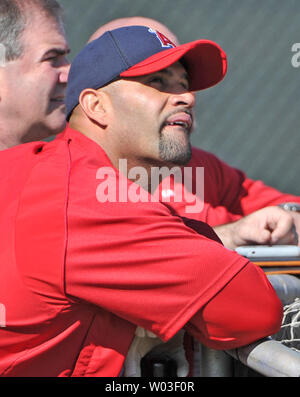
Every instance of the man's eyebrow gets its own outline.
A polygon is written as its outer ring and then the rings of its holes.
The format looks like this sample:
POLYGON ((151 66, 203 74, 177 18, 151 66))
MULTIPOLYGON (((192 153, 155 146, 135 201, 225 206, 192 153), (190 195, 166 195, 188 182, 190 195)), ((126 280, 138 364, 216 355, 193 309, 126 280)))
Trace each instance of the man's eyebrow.
POLYGON ((45 51, 47 52, 43 55, 46 56, 50 54, 55 53, 57 55, 66 55, 70 53, 70 49, 68 48, 60 48, 56 47, 58 48, 52 48, 47 51, 45 51))
MULTIPOLYGON (((163 69, 157 72, 157 73, 161 73, 165 74, 169 76, 172 76, 174 74, 170 68, 167 68, 163 69)), ((189 77, 187 72, 183 72, 180 77, 184 79, 188 82, 189 81, 189 77)))

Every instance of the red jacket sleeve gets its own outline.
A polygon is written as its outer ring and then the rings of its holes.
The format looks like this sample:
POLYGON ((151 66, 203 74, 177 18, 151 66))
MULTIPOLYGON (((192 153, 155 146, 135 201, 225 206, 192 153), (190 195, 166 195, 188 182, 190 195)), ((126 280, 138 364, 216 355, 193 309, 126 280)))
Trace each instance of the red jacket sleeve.
POLYGON ((264 337, 272 335, 279 331, 281 326, 282 314, 282 305, 273 288, 268 282, 262 269, 249 264, 244 268, 211 300, 189 321, 185 327, 195 338, 205 345, 215 349, 225 350, 234 348, 251 343, 264 337), (253 294, 253 287, 255 284, 255 294, 253 294))
POLYGON ((170 204, 177 212, 180 215, 206 222, 212 226, 228 223, 236 220, 252 212, 267 206, 276 205, 285 202, 296 202, 300 203, 300 197, 293 195, 281 192, 276 189, 266 185, 260 180, 255 181, 251 179, 242 171, 232 167, 211 153, 202 150, 194 147, 192 159, 187 167, 190 167, 192 183, 185 182, 184 192, 181 191, 182 187, 175 183, 174 192, 174 197, 170 200, 170 204), (187 199, 191 200, 190 194, 198 198, 203 203, 199 211, 194 204, 195 211, 191 211, 187 212, 189 207, 187 199), (203 167, 203 181, 200 180, 201 173, 197 173, 197 169, 203 167), (201 183, 203 183, 203 193, 201 189, 201 183), (176 200, 180 195, 180 201, 176 200))

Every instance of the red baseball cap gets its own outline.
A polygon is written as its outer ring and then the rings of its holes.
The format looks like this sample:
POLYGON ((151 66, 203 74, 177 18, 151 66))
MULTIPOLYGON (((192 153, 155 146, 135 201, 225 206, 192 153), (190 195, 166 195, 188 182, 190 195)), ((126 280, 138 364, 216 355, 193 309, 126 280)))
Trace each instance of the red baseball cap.
POLYGON ((189 76, 190 90, 197 91, 214 86, 224 78, 227 70, 227 59, 225 53, 218 44, 209 40, 199 40, 177 46, 161 33, 148 27, 142 26, 127 26, 106 32, 97 39, 89 43, 75 58, 72 63, 68 79, 66 103, 68 120, 74 108, 78 104, 80 93, 87 88, 98 89, 119 77, 132 77, 150 74, 166 68, 178 61, 182 60, 189 76))
MULTIPOLYGON (((176 47, 173 43, 169 42, 172 47, 166 50, 157 53, 136 64, 120 74, 123 77, 132 77, 150 74, 168 67, 182 58, 189 74, 190 90, 196 91, 208 88, 214 86, 222 80, 226 74, 227 68, 227 58, 225 53, 219 45, 212 41, 208 40, 197 40, 176 47)), ((160 39, 164 39, 164 43, 167 43, 167 38, 159 32, 155 31, 160 39)))

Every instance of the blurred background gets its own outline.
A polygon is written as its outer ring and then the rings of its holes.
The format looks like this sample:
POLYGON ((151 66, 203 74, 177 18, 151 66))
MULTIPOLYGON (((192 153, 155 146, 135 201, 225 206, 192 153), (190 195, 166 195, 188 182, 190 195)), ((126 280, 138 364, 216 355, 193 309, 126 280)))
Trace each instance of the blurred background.
POLYGON ((245 171, 249 177, 262 180, 266 183, 284 191, 300 195, 300 158, 299 154, 300 140, 300 68, 292 66, 292 57, 297 54, 291 51, 293 44, 300 42, 300 0, 110 0, 59 0, 65 9, 66 32, 71 46, 70 61, 79 52, 94 31, 101 25, 115 18, 131 16, 143 16, 156 19, 169 27, 177 36, 182 43, 201 38, 214 40, 226 51, 229 63, 227 75, 222 83, 198 94, 196 112, 197 127, 194 133, 192 141, 194 145, 212 152, 231 165, 245 171))

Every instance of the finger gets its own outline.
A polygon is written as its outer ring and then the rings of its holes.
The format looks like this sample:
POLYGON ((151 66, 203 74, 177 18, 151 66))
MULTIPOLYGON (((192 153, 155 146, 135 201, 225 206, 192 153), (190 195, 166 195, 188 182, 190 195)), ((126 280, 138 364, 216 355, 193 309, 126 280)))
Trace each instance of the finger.
POLYGON ((271 244, 272 242, 272 232, 267 229, 259 229, 256 234, 253 235, 253 242, 255 242, 257 244, 271 244))
POLYGON ((271 244, 271 233, 269 230, 261 228, 254 229, 249 229, 246 231, 248 232, 243 234, 243 244, 241 245, 261 244, 271 244))
POLYGON ((295 228, 293 227, 290 232, 286 234, 283 238, 278 239, 275 243, 276 244, 285 244, 298 245, 298 235, 295 228))
POLYGON ((293 222, 292 218, 288 217, 280 217, 275 225, 272 225, 273 229, 271 233, 271 242, 274 244, 278 243, 279 240, 294 243, 295 239, 295 231, 293 222))

